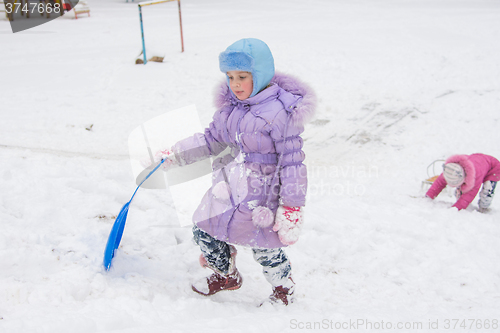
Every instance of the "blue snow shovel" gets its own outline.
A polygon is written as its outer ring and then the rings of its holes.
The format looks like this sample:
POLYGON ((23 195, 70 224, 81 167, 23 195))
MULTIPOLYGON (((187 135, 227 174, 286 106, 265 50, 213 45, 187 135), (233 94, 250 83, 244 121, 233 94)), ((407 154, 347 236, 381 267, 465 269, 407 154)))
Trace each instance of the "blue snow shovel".
POLYGON ((134 192, 130 200, 123 206, 116 219, 113 226, 108 238, 107 244, 105 249, 104 256, 103 264, 107 272, 110 268, 115 251, 119 246, 121 240, 125 225, 127 217, 129 206, 136 193, 140 187, 161 165, 165 160, 164 159, 146 176, 138 186, 134 192))

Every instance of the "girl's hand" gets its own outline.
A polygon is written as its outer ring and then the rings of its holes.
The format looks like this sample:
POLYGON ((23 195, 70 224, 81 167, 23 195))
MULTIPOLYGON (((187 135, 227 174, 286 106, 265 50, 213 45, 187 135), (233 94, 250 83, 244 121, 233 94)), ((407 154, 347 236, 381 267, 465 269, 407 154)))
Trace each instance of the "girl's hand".
POLYGON ((150 158, 145 159, 141 160, 141 165, 146 168, 154 167, 160 163, 161 161, 165 160, 162 165, 161 168, 166 171, 178 165, 177 158, 176 160, 175 155, 171 149, 162 149, 158 151, 157 150, 152 163, 150 158))
POLYGON ((274 225, 273 230, 278 233, 279 238, 282 243, 286 245, 290 245, 294 244, 298 240, 303 222, 303 216, 302 212, 301 207, 279 206, 277 211, 274 225))
POLYGON ((155 155, 154 160, 156 165, 162 161, 165 160, 162 165, 161 168, 165 171, 166 171, 174 167, 180 165, 175 157, 175 155, 171 149, 163 149, 158 151, 155 155))

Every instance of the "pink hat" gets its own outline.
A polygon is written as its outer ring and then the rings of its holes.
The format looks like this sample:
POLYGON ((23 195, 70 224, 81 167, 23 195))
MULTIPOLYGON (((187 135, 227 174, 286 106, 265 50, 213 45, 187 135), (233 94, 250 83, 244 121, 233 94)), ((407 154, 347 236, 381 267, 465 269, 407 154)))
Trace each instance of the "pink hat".
POLYGON ((443 174, 446 181, 449 186, 453 187, 457 187, 463 184, 465 179, 465 172, 461 165, 457 163, 446 163, 443 167, 444 169, 443 174))

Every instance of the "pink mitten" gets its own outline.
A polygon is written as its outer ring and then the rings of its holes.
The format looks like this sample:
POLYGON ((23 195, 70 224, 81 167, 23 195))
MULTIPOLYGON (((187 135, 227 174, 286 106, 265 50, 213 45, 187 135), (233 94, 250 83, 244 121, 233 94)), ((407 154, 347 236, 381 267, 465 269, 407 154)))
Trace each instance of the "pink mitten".
POLYGON ((157 150, 152 163, 150 158, 141 160, 141 163, 143 167, 148 168, 152 167, 153 168, 159 164, 162 160, 165 160, 162 165, 161 168, 166 171, 167 170, 179 165, 175 157, 175 155, 171 149, 162 149, 158 151, 157 150))
POLYGON ((286 245, 290 245, 294 244, 298 240, 303 222, 303 215, 300 207, 279 206, 276 214, 275 223, 273 229, 274 231, 278 232, 278 235, 281 242, 286 245))

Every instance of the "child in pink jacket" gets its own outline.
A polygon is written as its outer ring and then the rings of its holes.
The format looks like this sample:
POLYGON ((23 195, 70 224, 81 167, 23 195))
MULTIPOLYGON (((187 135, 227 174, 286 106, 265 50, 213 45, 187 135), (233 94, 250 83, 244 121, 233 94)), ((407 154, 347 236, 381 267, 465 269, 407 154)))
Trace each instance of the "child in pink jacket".
POLYGON ((459 210, 465 209, 472 202, 482 186, 482 188, 479 194, 480 198, 478 203, 480 212, 486 212, 491 204, 497 182, 500 180, 500 162, 494 157, 480 153, 469 155, 454 155, 448 158, 443 166, 444 171, 434 182, 430 189, 427 191, 426 196, 434 199, 446 186, 457 187, 456 193, 457 201, 452 207, 456 207, 459 210))

